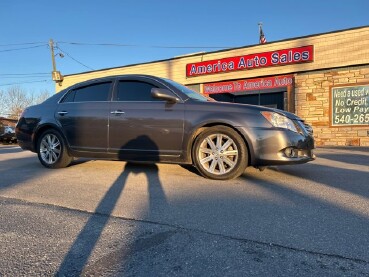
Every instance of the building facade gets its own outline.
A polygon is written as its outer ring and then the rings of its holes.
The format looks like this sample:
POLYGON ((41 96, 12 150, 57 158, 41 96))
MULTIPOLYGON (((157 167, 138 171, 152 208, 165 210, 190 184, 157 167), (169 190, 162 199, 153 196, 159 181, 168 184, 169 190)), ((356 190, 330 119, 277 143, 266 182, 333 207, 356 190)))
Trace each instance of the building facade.
POLYGON ((317 146, 369 146, 369 26, 278 41, 265 44, 254 45, 212 52, 198 53, 171 59, 106 69, 65 76, 63 81, 55 86, 58 91, 82 81, 111 75, 132 74, 148 74, 172 79, 219 101, 262 105, 277 108, 295 113, 313 127, 317 146))

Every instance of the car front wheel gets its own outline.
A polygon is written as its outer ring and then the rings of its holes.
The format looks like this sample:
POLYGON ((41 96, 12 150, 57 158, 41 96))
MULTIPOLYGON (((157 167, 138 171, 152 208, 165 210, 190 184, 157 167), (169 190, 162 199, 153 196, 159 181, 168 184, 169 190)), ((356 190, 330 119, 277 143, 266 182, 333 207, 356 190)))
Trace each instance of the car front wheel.
POLYGON ((200 173, 205 177, 218 180, 226 180, 238 177, 243 173, 248 164, 248 154, 247 147, 239 134, 232 129, 224 126, 216 126, 205 129, 195 140, 192 155, 194 164, 200 173))
POLYGON ((51 129, 45 131, 39 138, 37 146, 38 157, 42 165, 48 168, 61 168, 65 167, 69 165, 73 158, 69 155, 66 148, 66 144, 62 136, 55 130, 51 129))

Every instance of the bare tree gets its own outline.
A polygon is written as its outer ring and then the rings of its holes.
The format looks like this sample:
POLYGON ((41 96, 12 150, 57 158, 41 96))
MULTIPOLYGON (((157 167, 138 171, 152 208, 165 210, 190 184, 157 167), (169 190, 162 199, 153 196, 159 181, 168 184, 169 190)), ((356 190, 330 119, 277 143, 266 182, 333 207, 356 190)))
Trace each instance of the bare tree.
POLYGON ((0 113, 8 116, 6 117, 17 119, 21 113, 26 107, 40 103, 47 99, 51 95, 47 90, 41 91, 37 96, 34 92, 28 93, 23 89, 18 86, 14 86, 9 88, 6 92, 0 90, 0 109, 1 107, 0 113))
POLYGON ((0 117, 2 116, 6 116, 7 114, 6 96, 6 95, 5 91, 1 90, 0 91, 0 117))
POLYGON ((10 119, 11 118, 18 118, 20 114, 25 108, 31 104, 30 101, 30 97, 28 97, 26 92, 18 86, 13 86, 8 89, 7 93, 7 97, 6 101, 8 105, 8 110, 10 119))
POLYGON ((38 104, 43 102, 51 96, 51 93, 47 90, 42 90, 36 97, 32 103, 33 104, 38 104))

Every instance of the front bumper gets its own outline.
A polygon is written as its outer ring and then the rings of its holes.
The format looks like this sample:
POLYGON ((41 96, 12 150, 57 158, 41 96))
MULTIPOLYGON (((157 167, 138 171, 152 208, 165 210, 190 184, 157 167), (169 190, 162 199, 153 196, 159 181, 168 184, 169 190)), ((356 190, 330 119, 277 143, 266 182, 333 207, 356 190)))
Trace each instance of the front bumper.
POLYGON ((254 166, 267 166, 272 165, 295 164, 299 164, 308 162, 314 160, 315 156, 313 152, 314 146, 314 139, 312 135, 306 134, 296 133, 286 129, 274 128, 253 128, 251 129, 239 128, 239 131, 245 135, 250 151, 250 160, 249 165, 254 166))

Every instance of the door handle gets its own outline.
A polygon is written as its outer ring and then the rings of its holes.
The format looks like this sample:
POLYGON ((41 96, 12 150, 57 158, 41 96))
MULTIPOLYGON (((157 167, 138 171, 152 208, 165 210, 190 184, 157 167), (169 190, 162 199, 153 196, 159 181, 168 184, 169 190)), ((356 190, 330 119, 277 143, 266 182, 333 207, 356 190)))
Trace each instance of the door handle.
POLYGON ((126 113, 125 112, 118 110, 114 110, 116 111, 112 111, 109 113, 117 115, 122 114, 126 113))
POLYGON ((65 114, 69 114, 68 113, 67 111, 62 111, 58 112, 59 115, 64 116, 65 114))

